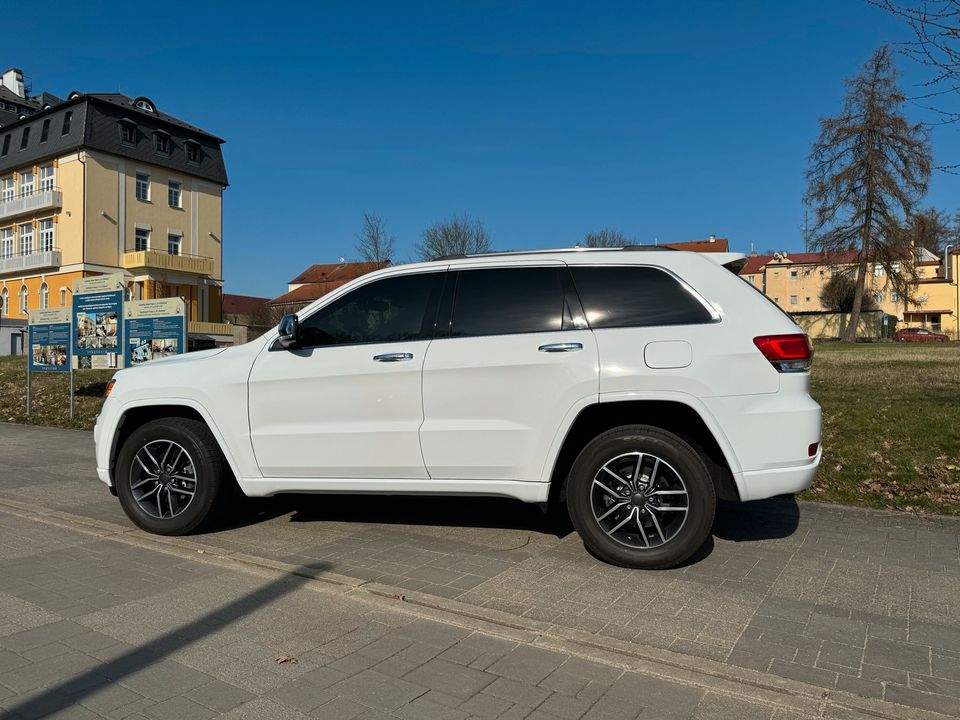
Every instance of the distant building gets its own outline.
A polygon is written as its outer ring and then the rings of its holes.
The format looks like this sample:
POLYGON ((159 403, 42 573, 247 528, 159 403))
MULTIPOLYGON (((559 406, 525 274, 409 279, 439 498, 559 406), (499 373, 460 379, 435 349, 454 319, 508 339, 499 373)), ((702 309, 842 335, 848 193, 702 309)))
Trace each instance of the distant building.
POLYGON ((712 235, 706 240, 691 241, 671 243, 661 243, 660 246, 667 247, 678 250, 693 252, 729 252, 729 243, 727 238, 720 238, 712 235))
POLYGON ((152 99, 113 93, 70 93, 65 100, 46 93, 32 96, 20 69, 12 68, 0 74, 0 317, 25 320, 29 310, 70 305, 73 279, 108 273, 123 273, 131 299, 183 297, 187 304, 190 334, 218 344, 231 342, 231 329, 221 322, 222 256, 222 193, 228 184, 220 138, 163 112, 152 99))
POLYGON ((345 262, 334 264, 318 264, 310 267, 288 283, 288 292, 269 301, 267 305, 283 313, 295 313, 312 302, 347 283, 370 272, 381 269, 390 265, 388 261, 383 263, 367 262, 345 262))
POLYGON ((246 340, 251 340, 259 336, 277 324, 274 318, 276 311, 266 306, 270 299, 261 297, 230 294, 224 293, 223 298, 222 312, 224 321, 239 328, 246 328, 246 340))

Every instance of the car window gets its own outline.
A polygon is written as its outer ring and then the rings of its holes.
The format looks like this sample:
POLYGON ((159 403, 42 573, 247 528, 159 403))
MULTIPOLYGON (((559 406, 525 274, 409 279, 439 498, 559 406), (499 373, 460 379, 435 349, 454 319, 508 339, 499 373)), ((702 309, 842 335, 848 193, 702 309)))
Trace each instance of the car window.
POLYGON ((561 274, 564 268, 556 267, 498 268, 460 271, 453 311, 451 335, 457 337, 558 331, 564 328, 565 305, 561 274))
POLYGON ((431 337, 434 317, 428 317, 428 307, 434 305, 444 273, 418 273, 379 280, 360 287, 302 320, 300 334, 302 347, 336 345, 399 342, 431 337))
POLYGON ((582 302, 587 321, 592 328, 607 328, 693 324, 710 322, 713 316, 696 297, 673 276, 656 268, 637 266, 597 267, 572 265, 571 270, 576 288, 582 302))

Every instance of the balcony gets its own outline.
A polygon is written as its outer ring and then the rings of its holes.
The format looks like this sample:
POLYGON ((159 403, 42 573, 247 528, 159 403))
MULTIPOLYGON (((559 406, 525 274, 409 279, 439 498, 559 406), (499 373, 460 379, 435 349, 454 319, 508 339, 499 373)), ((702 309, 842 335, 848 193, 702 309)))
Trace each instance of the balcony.
POLYGON ((22 215, 31 214, 62 207, 62 191, 58 188, 53 188, 30 193, 17 195, 5 200, 0 200, 0 221, 22 215))
POLYGON ((214 260, 207 257, 186 254, 174 255, 154 250, 125 252, 122 259, 123 268, 133 271, 163 270, 180 272, 197 275, 212 275, 214 271, 214 260))
POLYGON ((34 271, 61 267, 61 251, 55 247, 38 252, 0 257, 0 275, 34 271))

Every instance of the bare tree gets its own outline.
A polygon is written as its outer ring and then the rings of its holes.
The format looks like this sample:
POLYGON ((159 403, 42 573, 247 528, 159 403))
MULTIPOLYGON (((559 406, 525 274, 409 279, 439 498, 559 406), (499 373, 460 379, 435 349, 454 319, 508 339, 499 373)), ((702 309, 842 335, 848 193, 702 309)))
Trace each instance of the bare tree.
POLYGON ((374 213, 364 212, 361 231, 357 235, 357 244, 355 248, 357 253, 364 261, 378 263, 392 262, 395 249, 395 237, 388 233, 384 222, 380 216, 374 213))
POLYGON ((855 342, 868 265, 871 261, 883 266, 896 292, 907 300, 912 299, 911 281, 916 279, 913 252, 907 235, 902 229, 902 216, 911 214, 916 201, 926 193, 932 162, 928 140, 922 124, 911 124, 901 112, 905 99, 897 84, 897 75, 889 48, 881 45, 857 75, 846 82, 847 92, 841 114, 820 120, 821 132, 811 151, 806 201, 816 213, 812 239, 815 247, 828 255, 853 250, 857 253, 856 294, 845 339, 855 342))
POLYGON ((438 222, 424 230, 422 234, 422 242, 415 247, 421 260, 427 261, 449 255, 489 253, 491 246, 491 236, 481 221, 465 214, 461 216, 454 215, 447 220, 438 222))
MULTIPOLYGON (((856 301, 856 282, 846 273, 838 272, 826 282, 821 291, 819 297, 822 306, 831 312, 842 313, 851 313, 856 301)), ((868 293, 861 296, 860 304, 860 312, 866 312, 878 309, 875 301, 872 295, 868 293)))
POLYGON ((585 233, 584 242, 584 246, 590 248, 620 248, 632 243, 623 232, 605 227, 598 231, 585 233))
POLYGON ((916 247, 924 248, 939 257, 943 257, 945 247, 952 244, 956 245, 957 229, 946 212, 935 208, 931 207, 914 213, 907 219, 905 230, 911 243, 916 247))

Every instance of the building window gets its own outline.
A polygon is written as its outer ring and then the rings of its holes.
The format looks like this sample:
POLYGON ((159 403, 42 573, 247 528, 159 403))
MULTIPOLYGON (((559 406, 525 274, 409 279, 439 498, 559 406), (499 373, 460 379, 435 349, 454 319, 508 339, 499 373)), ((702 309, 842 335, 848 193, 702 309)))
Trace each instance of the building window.
POLYGON ((873 296, 875 301, 878 305, 884 303, 885 299, 885 293, 882 291, 874 291, 873 296))
POLYGON ((895 291, 891 291, 891 301, 895 303, 899 301, 899 293, 895 291))
POLYGON ((119 123, 121 143, 127 145, 135 145, 137 137, 136 125, 130 122, 120 121, 119 123))
POLYGON ((41 252, 52 252, 55 248, 55 224, 52 219, 44 219, 39 222, 39 243, 41 252))
POLYGON ((34 231, 32 223, 26 223, 19 226, 19 255, 31 255, 33 252, 33 245, 34 231))
POLYGON ((39 292, 40 298, 40 310, 47 309, 49 305, 49 290, 48 286, 46 282, 41 285, 39 292))
POLYGON ((33 194, 35 189, 35 181, 36 177, 32 170, 28 171, 25 171, 20 174, 20 192, 21 196, 28 196, 33 194))
POLYGON ((49 133, 50 119, 48 118, 43 121, 41 132, 40 141, 42 144, 48 140, 49 133))
POLYGON ((150 175, 142 173, 137 173, 135 190, 136 194, 136 199, 142 201, 146 202, 150 200, 150 175))
POLYGON ((884 273, 883 266, 875 263, 874 268, 874 273, 875 277, 882 277, 884 273))
POLYGON ((63 286, 60 290, 60 306, 62 307, 66 306, 66 301, 67 289, 63 286))
POLYGON ((790 276, 791 280, 796 280, 798 277, 798 271, 794 270, 790 272, 790 276))
POLYGON ((147 251, 149 247, 150 230, 145 228, 138 228, 135 229, 135 251, 140 252, 147 251))
POLYGON ((161 132, 154 132, 154 141, 155 151, 160 154, 168 155, 170 151, 170 143, 169 136, 161 132))
POLYGON ((25 315, 28 313, 28 291, 25 285, 21 287, 19 294, 19 308, 20 314, 25 315))
POLYGON ((201 156, 199 144, 188 140, 185 144, 187 160, 189 163, 199 164, 201 156))
POLYGON ((72 111, 68 111, 64 114, 61 134, 65 135, 69 134, 71 128, 72 116, 72 111))
POLYGON ((14 236, 12 227, 9 227, 0 229, 0 258, 11 258, 14 254, 14 236))
POLYGON ((798 297, 794 295, 790 296, 790 304, 795 306, 798 302, 798 297))
POLYGON ((9 314, 9 300, 8 291, 5 286, 0 293, 0 315, 5 316, 9 314))
POLYGON ((182 184, 177 181, 170 180, 168 184, 168 203, 170 207, 177 208, 182 207, 181 202, 181 192, 182 184))
POLYGON ((895 262, 891 263, 891 271, 895 273, 899 273, 900 271, 900 263, 898 262, 895 262))
POLYGON ((20 150, 25 149, 28 145, 30 133, 30 127, 24 127, 22 132, 20 146, 20 150))
POLYGON ((0 200, 6 202, 14 199, 15 194, 15 183, 12 177, 4 178, 0 181, 0 200))
POLYGON ((39 185, 41 193, 54 190, 55 186, 55 168, 51 165, 50 165, 40 167, 40 181, 39 185))
POLYGON ((4 136, 2 146, 0 149, 0 157, 6 156, 8 154, 10 145, 11 136, 9 133, 4 136))
POLYGON ((181 246, 182 236, 174 233, 168 233, 168 254, 173 255, 181 255, 181 246))

